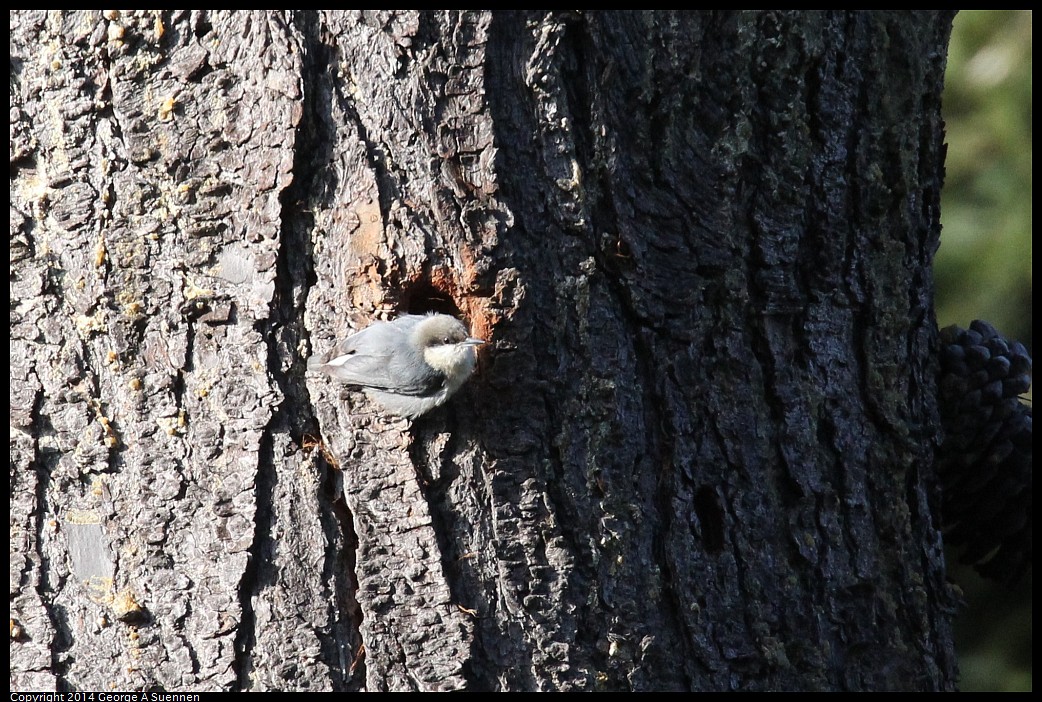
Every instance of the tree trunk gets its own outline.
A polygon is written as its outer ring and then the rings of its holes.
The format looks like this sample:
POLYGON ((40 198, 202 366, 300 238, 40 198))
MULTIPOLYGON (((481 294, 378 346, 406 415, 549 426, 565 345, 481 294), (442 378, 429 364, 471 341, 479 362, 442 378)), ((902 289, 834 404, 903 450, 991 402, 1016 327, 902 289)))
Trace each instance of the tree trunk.
POLYGON ((953 609, 934 512, 934 453, 938 432, 931 258, 937 245, 943 151, 940 101, 951 12, 430 12, 18 11, 11 13, 11 689, 16 690, 498 690, 953 689, 956 673, 949 621, 953 609), (445 407, 412 422, 385 417, 361 394, 305 372, 304 359, 379 316, 434 310, 461 315, 487 344, 476 377, 445 407))

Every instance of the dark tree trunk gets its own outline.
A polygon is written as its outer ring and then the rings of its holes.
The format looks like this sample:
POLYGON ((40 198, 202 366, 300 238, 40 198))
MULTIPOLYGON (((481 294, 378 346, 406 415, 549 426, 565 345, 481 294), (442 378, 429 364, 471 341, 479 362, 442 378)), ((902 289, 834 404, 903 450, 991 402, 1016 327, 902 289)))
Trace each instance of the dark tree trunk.
POLYGON ((931 260, 937 244, 943 149, 940 101, 951 12, 392 12, 15 12, 11 16, 11 526, 11 689, 497 690, 952 689, 957 674, 949 627, 954 598, 946 582, 932 495, 937 424, 931 260), (386 312, 459 313, 487 340, 477 376, 446 406, 412 423, 384 417, 362 395, 305 372, 304 359, 386 312))

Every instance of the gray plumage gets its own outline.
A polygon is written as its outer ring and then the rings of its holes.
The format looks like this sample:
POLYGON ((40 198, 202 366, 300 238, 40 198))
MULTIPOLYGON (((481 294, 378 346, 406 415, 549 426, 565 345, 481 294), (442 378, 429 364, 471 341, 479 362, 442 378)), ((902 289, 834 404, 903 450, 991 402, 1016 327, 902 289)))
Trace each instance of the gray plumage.
POLYGON ((485 341, 469 336, 463 324, 451 316, 440 314, 424 315, 403 315, 390 322, 377 322, 341 341, 328 355, 309 358, 307 370, 324 373, 346 385, 359 387, 391 412, 401 416, 414 418, 442 404, 457 391, 473 372, 476 364, 476 347, 485 341))

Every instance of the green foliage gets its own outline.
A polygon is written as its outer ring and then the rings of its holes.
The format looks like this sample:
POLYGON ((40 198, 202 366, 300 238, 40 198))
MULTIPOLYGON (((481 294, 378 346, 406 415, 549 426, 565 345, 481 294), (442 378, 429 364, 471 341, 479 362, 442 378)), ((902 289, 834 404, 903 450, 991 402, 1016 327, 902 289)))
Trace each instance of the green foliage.
POLYGON ((957 14, 950 46, 943 107, 947 128, 946 182, 942 198, 942 243, 936 259, 938 326, 955 324, 965 327, 974 318, 986 319, 1006 335, 1018 339, 1031 348, 1031 243, 1032 197, 1031 74, 1032 22, 1031 11, 964 11, 957 14))

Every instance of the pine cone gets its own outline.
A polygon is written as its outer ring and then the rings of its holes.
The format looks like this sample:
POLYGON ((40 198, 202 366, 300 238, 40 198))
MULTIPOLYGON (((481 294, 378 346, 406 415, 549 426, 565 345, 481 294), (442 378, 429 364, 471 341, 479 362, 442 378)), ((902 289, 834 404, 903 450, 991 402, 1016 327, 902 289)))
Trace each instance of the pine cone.
POLYGON ((946 542, 962 547, 960 562, 972 564, 984 576, 1013 585, 1030 568, 1032 559, 1032 522, 1031 407, 1019 398, 1031 385, 1031 358, 1023 344, 1006 340, 989 324, 976 319, 967 331, 954 325, 941 331, 941 371, 939 405, 945 438, 937 459, 943 494, 942 511, 946 542))

